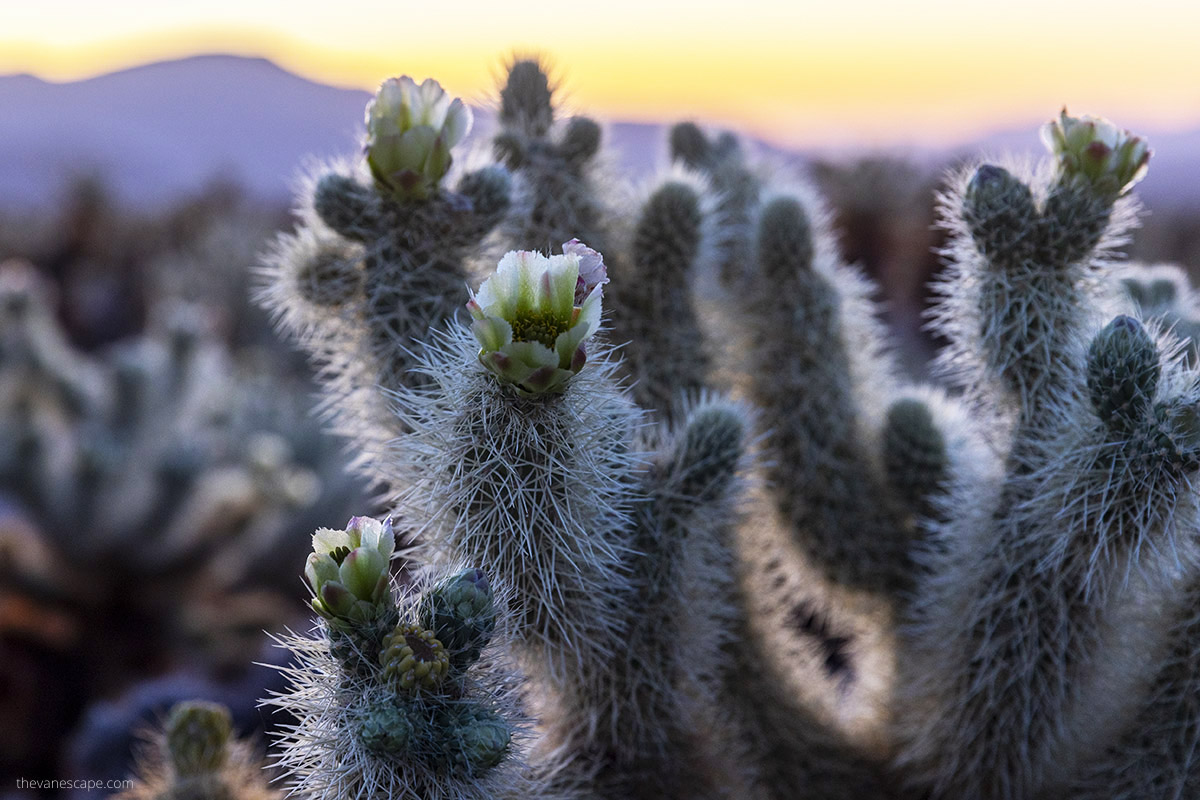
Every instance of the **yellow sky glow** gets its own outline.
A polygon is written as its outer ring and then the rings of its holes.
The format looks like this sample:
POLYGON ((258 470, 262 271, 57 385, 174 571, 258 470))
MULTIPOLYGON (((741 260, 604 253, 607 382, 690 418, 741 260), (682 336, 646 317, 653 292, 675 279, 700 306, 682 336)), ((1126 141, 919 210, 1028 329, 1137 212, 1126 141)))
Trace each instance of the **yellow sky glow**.
POLYGON ((0 11, 0 73, 30 72, 51 80, 71 80, 146 62, 211 51, 264 56, 314 81, 371 89, 389 75, 435 76, 451 91, 478 102, 490 98, 501 63, 513 52, 545 54, 559 69, 570 105, 606 119, 671 120, 688 116, 730 125, 788 144, 828 143, 841 138, 857 143, 949 142, 1001 126, 1020 126, 1050 116, 1065 102, 1075 111, 1104 114, 1123 124, 1179 129, 1200 126, 1199 62, 1193 40, 1200 25, 1200 6, 1182 2, 1144 2, 1133 16, 1127 3, 1017 0, 984 4, 927 0, 883 4, 851 0, 810 9, 798 2, 785 11, 769 0, 662 2, 611 0, 598 5, 527 2, 399 3, 385 7, 364 1, 270 3, 259 0, 212 0, 202 5, 110 0, 103 9, 82 0, 59 0, 0 11))

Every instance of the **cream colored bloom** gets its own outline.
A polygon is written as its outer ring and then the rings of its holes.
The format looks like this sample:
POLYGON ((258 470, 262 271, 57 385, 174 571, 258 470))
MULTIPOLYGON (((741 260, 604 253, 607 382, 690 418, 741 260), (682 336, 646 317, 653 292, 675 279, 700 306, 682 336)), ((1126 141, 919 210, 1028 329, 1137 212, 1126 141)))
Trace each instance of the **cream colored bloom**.
POLYGON ((383 522, 365 517, 353 517, 345 530, 320 529, 313 536, 313 552, 309 557, 304 571, 314 593, 313 608, 326 619, 361 621, 371 618, 374 607, 390 599, 390 576, 389 563, 395 547, 395 538, 390 518, 383 522))
POLYGON ((1145 176, 1152 152, 1144 140, 1104 119, 1090 116, 1070 117, 1064 107, 1059 118, 1046 123, 1040 131, 1043 141, 1052 154, 1057 157, 1061 175, 1086 181, 1099 192, 1116 196, 1125 192, 1145 176))
POLYGON ((434 79, 426 79, 420 86, 407 76, 385 80, 366 110, 367 137, 366 154, 371 171, 380 189, 400 200, 424 199, 434 192, 452 162, 450 150, 465 138, 472 124, 472 111, 459 99, 450 97, 434 79))
POLYGON ((574 239, 563 246, 563 255, 547 256, 531 251, 511 251, 500 260, 496 273, 473 294, 467 306, 474 320, 472 329, 482 348, 479 357, 481 363, 505 382, 515 385, 520 392, 530 394, 564 390, 566 382, 581 369, 586 361, 585 341, 598 331, 602 307, 602 285, 608 281, 601 255, 574 239))

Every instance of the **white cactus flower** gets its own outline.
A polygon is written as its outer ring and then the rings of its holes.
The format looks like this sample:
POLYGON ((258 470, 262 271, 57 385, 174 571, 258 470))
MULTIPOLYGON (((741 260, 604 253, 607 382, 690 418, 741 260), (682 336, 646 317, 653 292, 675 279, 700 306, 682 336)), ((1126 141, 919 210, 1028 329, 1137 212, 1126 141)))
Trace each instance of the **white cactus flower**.
POLYGON ((452 164, 451 149, 463 140, 471 128, 472 116, 470 109, 458 98, 451 98, 434 79, 427 79, 419 86, 408 76, 386 80, 366 109, 368 137, 365 149, 369 166, 380 189, 402 201, 421 200, 431 195, 452 164))
POLYGON ((1090 116, 1070 117, 1064 107, 1059 118, 1046 123, 1041 130, 1041 137, 1049 150, 1058 160, 1060 172, 1066 178, 1083 180, 1091 185, 1099 192, 1116 196, 1124 193, 1145 176, 1152 152, 1144 140, 1104 119, 1090 116))
POLYGON ((365 517, 353 517, 345 530, 320 529, 313 536, 313 552, 307 561, 305 573, 314 593, 313 608, 326 619, 360 621, 370 618, 374 608, 389 597, 389 563, 395 547, 395 536, 390 518, 383 522, 365 517))
POLYGON ((563 255, 547 256, 531 251, 511 251, 500 260, 496 273, 485 281, 467 304, 474 321, 471 327, 482 348, 479 357, 481 363, 498 377, 526 394, 564 391, 566 382, 582 368, 586 361, 585 341, 598 331, 602 308, 602 287, 608 280, 601 255, 574 239, 563 245, 563 255))

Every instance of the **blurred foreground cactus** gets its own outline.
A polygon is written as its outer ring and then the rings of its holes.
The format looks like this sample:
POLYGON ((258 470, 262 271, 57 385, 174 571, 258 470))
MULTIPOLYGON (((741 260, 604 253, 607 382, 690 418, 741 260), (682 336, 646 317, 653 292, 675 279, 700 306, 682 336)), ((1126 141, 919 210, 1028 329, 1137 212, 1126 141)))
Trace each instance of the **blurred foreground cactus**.
POLYGON ((269 786, 269 776, 263 770, 249 743, 232 738, 232 723, 228 709, 215 703, 194 701, 179 703, 171 709, 161 732, 153 737, 150 748, 140 758, 133 787, 115 795, 122 800, 215 800, 222 797, 231 800, 277 800, 282 794, 269 786))
POLYGON ((675 171, 644 191, 641 205, 617 202, 600 154, 604 130, 584 118, 559 122, 552 83, 538 61, 514 61, 501 93, 495 164, 457 176, 449 166, 461 112, 432 82, 385 84, 372 110, 402 121, 386 135, 409 142, 393 162, 373 152, 383 128, 368 121, 372 182, 346 168, 319 179, 296 232, 284 237, 269 260, 264 299, 324 370, 328 413, 360 454, 359 467, 390 491, 392 527, 353 521, 344 532, 318 534, 308 572, 321 622, 315 637, 286 639, 300 660, 287 671, 296 689, 269 702, 300 713, 280 761, 298 787, 322 796, 696 798, 1083 798, 1120 781, 1119 797, 1186 797, 1200 790, 1187 742, 1200 734, 1192 705, 1196 500, 1191 481, 1200 463, 1200 377, 1183 353, 1178 322, 1157 317, 1113 262, 1137 211, 1130 192, 1151 157, 1144 141, 1102 120, 1061 115, 1044 131, 1053 162, 1038 172, 980 163, 959 174, 941 201, 949 241, 933 324, 948 343, 940 360, 948 388, 912 383, 895 366, 865 278, 840 258, 821 199, 801 182, 768 178, 729 135, 715 140, 688 123, 671 132, 675 171), (392 548, 383 529, 422 571, 399 600, 384 566, 392 548))

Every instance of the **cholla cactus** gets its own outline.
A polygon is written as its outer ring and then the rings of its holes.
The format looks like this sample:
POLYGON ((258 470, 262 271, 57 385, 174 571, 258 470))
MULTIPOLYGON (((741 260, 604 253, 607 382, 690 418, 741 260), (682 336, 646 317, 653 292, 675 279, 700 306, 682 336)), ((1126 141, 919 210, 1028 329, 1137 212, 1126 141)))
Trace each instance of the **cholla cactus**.
POLYGON ((196 798, 226 798, 230 800, 272 800, 283 795, 269 786, 268 777, 249 743, 233 739, 230 713, 224 706, 200 701, 178 703, 171 709, 162 732, 153 737, 150 750, 140 756, 133 787, 115 795, 122 800, 192 800, 196 798))
MULTIPOLYGON (((956 489, 941 527, 945 549, 920 587, 919 624, 909 630, 901 663, 903 746, 901 761, 943 797, 1019 798, 1071 781, 1070 770, 1091 756, 1094 741, 1107 735, 1133 710, 1154 668, 1130 653, 1153 651, 1165 641, 1164 628, 1140 599, 1144 591, 1172 599, 1179 554, 1189 554, 1196 510, 1188 476, 1194 471, 1196 376, 1182 364, 1169 341, 1158 341, 1134 319, 1120 316, 1098 331, 1108 250, 1128 222, 1122 191, 1138 176, 1143 158, 1135 153, 1080 166, 1065 155, 1080 148, 1074 121, 1062 119, 1067 144, 1055 137, 1056 171, 1028 184, 996 166, 979 166, 945 202, 954 262, 937 320, 951 339, 948 362, 1009 441, 1003 479, 956 489), (1142 637, 1135 646, 1116 632, 1133 625, 1142 637)), ((1135 146, 1104 142, 1121 154, 1135 146)))
POLYGON ((510 248, 541 250, 554 243, 577 238, 611 256, 609 237, 612 232, 606 224, 609 203, 603 198, 603 180, 597 174, 595 162, 601 143, 601 131, 597 122, 585 117, 576 117, 561 125, 556 125, 555 90, 546 74, 546 67, 535 59, 520 59, 510 64, 506 83, 500 92, 499 118, 501 129, 493 141, 495 155, 518 179, 517 212, 510 217, 505 227, 505 239, 510 248))
POLYGON ((509 206, 509 175, 502 167, 487 167, 461 176, 454 191, 443 185, 451 163, 451 150, 470 129, 471 111, 430 79, 419 86, 408 77, 386 81, 367 111, 368 138, 365 150, 370 179, 354 168, 335 167, 313 183, 302 211, 302 224, 295 233, 281 237, 267 260, 263 301, 304 344, 319 367, 328 392, 327 410, 338 433, 356 440, 359 467, 381 456, 387 442, 400 432, 377 386, 390 391, 414 380, 412 348, 428 331, 463 313, 469 264, 489 231, 501 220, 509 206))
MULTIPOLYGON (((604 201, 593 163, 601 138, 590 120, 556 128, 553 87, 536 61, 516 62, 501 93, 496 153, 517 176, 516 203, 489 246, 513 246, 493 275, 451 301, 488 226, 474 211, 424 224, 457 202, 440 184, 449 150, 425 133, 410 137, 430 149, 372 157, 373 185, 342 174, 322 180, 308 225, 276 253, 277 307, 327 369, 328 405, 374 477, 391 487, 396 524, 431 571, 478 565, 398 601, 381 584, 379 540, 346 531, 323 545, 309 571, 322 623, 318 638, 291 642, 302 661, 289 672, 298 689, 276 702, 300 712, 283 757, 299 789, 316 794, 480 796, 484 790, 598 797, 1023 798, 1092 791, 1137 753, 1156 753, 1159 762, 1120 785, 1129 798, 1190 777, 1180 745, 1197 724, 1186 702, 1173 718, 1165 707, 1190 689, 1192 619, 1186 608, 1195 560, 1196 497, 1189 482, 1200 463, 1200 376, 1180 358, 1178 339, 1154 322, 1116 312, 1110 264, 1135 210, 1128 191, 1146 169, 1145 143, 1101 121, 1062 116, 1046 130, 1053 163, 1036 175, 985 164, 963 174, 943 201, 951 264, 934 321, 949 343, 941 362, 958 393, 911 385, 897 376, 865 281, 838 256, 821 203, 805 187, 785 192, 754 175, 730 136, 713 143, 693 125, 674 129, 675 155, 708 178, 675 175, 630 216, 604 201), (839 643, 840 675, 809 675, 836 696, 816 709, 799 660, 821 661, 802 637, 817 633, 839 643), (715 359, 754 411, 703 394, 706 324, 721 317, 715 359), (527 750, 513 697, 518 678, 490 654, 498 639, 522 667, 540 742, 527 750), (765 488, 747 493, 740 477, 749 420, 760 426, 765 488), (870 653, 857 626, 864 607, 887 633, 870 653), (874 701, 875 727, 866 733, 840 725, 874 701), (487 595, 482 574, 512 593, 504 604, 487 595), (623 366, 609 341, 634 338, 623 366), (692 304, 698 282, 715 302, 692 304)), ((449 104, 439 97, 427 127, 457 138, 449 104)), ((500 197, 487 169, 465 184, 500 197)))
POLYGON ((424 573, 417 582, 431 588, 401 592, 398 604, 386 566, 395 538, 390 524, 356 516, 345 531, 318 531, 307 571, 320 621, 312 636, 286 636, 279 641, 295 655, 296 663, 283 669, 291 689, 263 702, 291 713, 297 721, 284 727, 279 762, 294 789, 317 798, 373 798, 377 797, 474 798, 536 796, 537 786, 521 758, 529 722, 520 709, 518 679, 496 646, 507 634, 502 615, 506 600, 479 570, 468 569, 438 579, 424 573), (336 577, 329 569, 329 561, 342 560, 336 577), (342 591, 358 599, 339 605, 342 591))

